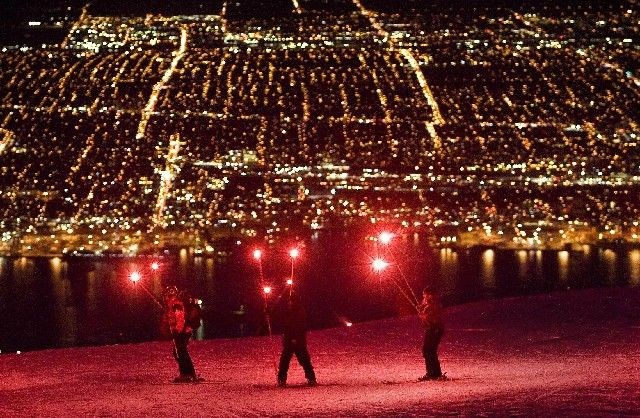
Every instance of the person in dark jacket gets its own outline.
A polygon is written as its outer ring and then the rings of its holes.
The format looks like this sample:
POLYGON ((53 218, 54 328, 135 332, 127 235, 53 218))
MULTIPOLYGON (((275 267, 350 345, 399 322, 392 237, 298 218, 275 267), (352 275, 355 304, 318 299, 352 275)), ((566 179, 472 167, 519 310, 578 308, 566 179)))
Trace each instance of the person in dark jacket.
POLYGON ((440 341, 444 332, 444 327, 442 306, 438 298, 430 287, 423 289, 423 298, 418 307, 419 316, 425 328, 423 347, 422 351, 426 367, 426 374, 418 380, 433 380, 443 378, 443 374, 441 368, 437 352, 440 341))
POLYGON ((163 297, 165 308, 164 326, 167 327, 174 343, 173 350, 173 355, 178 365, 180 375, 173 380, 174 383, 197 382, 198 378, 196 374, 194 366, 188 351, 188 343, 193 331, 187 324, 187 316, 185 303, 175 286, 170 286, 165 289, 163 297))
POLYGON ((305 376, 309 385, 312 386, 317 385, 316 378, 307 347, 306 332, 306 314, 297 292, 291 289, 288 295, 282 298, 276 309, 276 317, 281 323, 283 331, 282 343, 283 345, 278 370, 277 380, 280 387, 286 386, 287 376, 291 358, 295 354, 298 361, 304 370, 305 376))

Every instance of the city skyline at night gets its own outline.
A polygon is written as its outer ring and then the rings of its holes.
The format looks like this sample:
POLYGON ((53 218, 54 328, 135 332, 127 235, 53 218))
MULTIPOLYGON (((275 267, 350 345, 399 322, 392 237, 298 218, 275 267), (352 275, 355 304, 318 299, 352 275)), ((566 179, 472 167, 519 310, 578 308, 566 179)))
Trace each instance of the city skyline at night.
POLYGON ((141 3, 133 10, 118 2, 72 3, 21 12, 1 39, 0 66, 0 254, 44 254, 136 252, 183 245, 205 252, 221 236, 250 240, 348 226, 386 224, 429 235, 437 245, 555 248, 600 242, 640 243, 639 67, 638 31, 640 16, 633 0, 602 4, 576 0, 563 5, 541 2, 444 3, 411 1, 403 7, 392 2, 299 0, 271 2, 141 3))

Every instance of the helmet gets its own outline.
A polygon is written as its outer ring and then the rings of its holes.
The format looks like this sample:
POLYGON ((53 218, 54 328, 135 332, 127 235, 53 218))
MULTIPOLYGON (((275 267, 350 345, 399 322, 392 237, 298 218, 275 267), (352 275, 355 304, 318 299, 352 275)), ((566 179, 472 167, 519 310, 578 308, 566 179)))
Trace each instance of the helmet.
POLYGON ((178 294, 179 293, 177 287, 175 286, 168 286, 164 289, 163 294, 163 298, 176 297, 178 294))
POLYGON ((432 285, 428 285, 423 288, 423 295, 428 294, 434 294, 435 292, 435 287, 432 285))

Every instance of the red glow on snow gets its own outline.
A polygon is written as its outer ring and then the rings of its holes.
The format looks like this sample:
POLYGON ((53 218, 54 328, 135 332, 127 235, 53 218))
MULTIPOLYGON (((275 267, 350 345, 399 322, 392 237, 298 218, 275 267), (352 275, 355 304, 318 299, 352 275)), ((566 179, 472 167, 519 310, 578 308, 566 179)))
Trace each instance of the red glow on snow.
POLYGON ((289 251, 289 255, 290 257, 295 259, 296 258, 300 255, 299 249, 295 248, 293 248, 289 251))
POLYGON ((253 252, 253 256, 256 260, 260 260, 262 256, 262 251, 259 249, 255 249, 253 252))
POLYGON ((373 259, 372 266, 375 271, 379 272, 385 269, 389 264, 389 263, 384 260, 380 258, 373 259))
POLYGON ((135 271, 130 274, 130 280, 135 283, 139 281, 142 277, 140 273, 136 271, 135 271))

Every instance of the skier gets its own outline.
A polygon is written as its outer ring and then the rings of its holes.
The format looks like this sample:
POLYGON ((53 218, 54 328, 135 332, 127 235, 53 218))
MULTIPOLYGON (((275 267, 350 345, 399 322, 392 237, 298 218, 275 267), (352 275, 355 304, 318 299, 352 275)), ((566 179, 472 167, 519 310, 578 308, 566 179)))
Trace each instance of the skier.
POLYGON ((444 327, 442 310, 442 306, 439 300, 430 287, 426 287, 423 291, 423 298, 418 307, 419 316, 425 328, 424 342, 422 351, 426 367, 426 374, 418 379, 421 381, 439 379, 445 377, 442 373, 437 353, 438 346, 444 332, 444 327))
POLYGON ((236 317, 238 325, 238 336, 243 337, 245 336, 246 322, 246 310, 244 305, 240 305, 240 307, 232 312, 235 317, 236 317))
POLYGON ((175 286, 168 286, 163 293, 163 297, 165 308, 165 316, 163 323, 167 323, 169 331, 174 343, 173 351, 173 355, 178 364, 179 370, 179 376, 174 379, 173 383, 197 382, 200 380, 197 376, 191 359, 188 350, 188 343, 194 329, 188 325, 188 314, 186 304, 184 299, 175 286))
POLYGON ((303 368, 309 386, 314 386, 317 384, 315 375, 307 347, 306 334, 306 315, 298 294, 291 288, 289 294, 282 299, 276 308, 276 317, 282 325, 283 329, 283 337, 282 342, 283 346, 278 369, 277 380, 278 386, 285 388, 286 384, 288 371, 291 358, 295 354, 298 361, 303 368))

